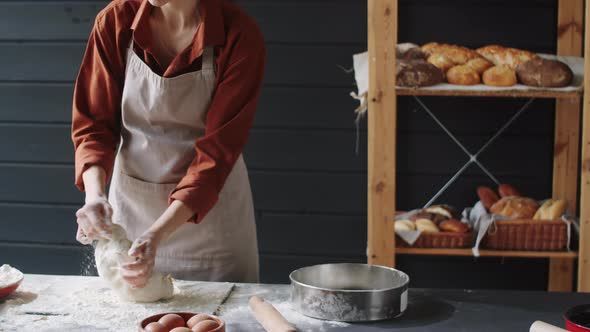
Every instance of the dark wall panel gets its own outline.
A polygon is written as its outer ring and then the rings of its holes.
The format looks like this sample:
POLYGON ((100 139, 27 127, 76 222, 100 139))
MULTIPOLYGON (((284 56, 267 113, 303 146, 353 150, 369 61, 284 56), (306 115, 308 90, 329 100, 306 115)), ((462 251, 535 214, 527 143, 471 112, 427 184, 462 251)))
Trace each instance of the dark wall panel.
MULTIPOLYGON (((262 279, 266 282, 288 282, 288 272, 302 266, 327 262, 364 262, 366 253, 366 123, 360 120, 360 155, 355 155, 354 109, 359 104, 347 94, 355 89, 353 75, 342 70, 352 65, 352 54, 366 49, 366 0, 235 0, 257 20, 267 40, 268 60, 265 82, 254 127, 245 153, 254 194, 261 254, 262 279)), ((72 146, 69 135, 73 83, 95 15, 108 1, 0 1, 0 184, 0 229, 0 257, 29 273, 80 274, 86 265, 88 252, 75 243, 75 211, 82 204, 83 196, 73 185, 72 146)), ((494 42, 548 53, 555 50, 556 0, 513 0, 400 0, 400 40, 421 43, 437 40, 475 47, 494 42)), ((423 205, 468 158, 463 154, 411 97, 399 98, 398 135, 398 208, 406 210, 423 205)), ((553 100, 538 100, 479 159, 504 182, 512 183, 531 196, 546 197, 551 191, 553 100)), ((507 288, 544 289, 547 264, 542 260, 514 260, 399 256, 399 267, 410 273, 414 287, 507 288)), ((425 104, 474 153, 526 101, 518 99, 424 98, 425 104)), ((439 201, 460 206, 471 205, 476 199, 474 187, 491 182, 475 167, 470 167, 439 201)))

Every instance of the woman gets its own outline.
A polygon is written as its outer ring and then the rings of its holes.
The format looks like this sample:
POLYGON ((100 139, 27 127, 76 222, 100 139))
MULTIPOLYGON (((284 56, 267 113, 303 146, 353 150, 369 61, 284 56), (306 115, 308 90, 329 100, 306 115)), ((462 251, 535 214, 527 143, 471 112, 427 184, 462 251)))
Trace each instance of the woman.
POLYGON ((124 278, 135 287, 143 287, 154 269, 180 279, 197 280, 254 282, 258 280, 257 242, 251 194, 246 167, 241 155, 253 120, 264 71, 265 51, 263 38, 256 24, 239 8, 223 0, 115 0, 98 14, 85 53, 74 91, 72 136, 76 152, 76 186, 86 193, 85 205, 77 212, 78 231, 77 239, 84 244, 110 235, 109 220, 123 226, 133 243, 129 253, 136 261, 123 266, 124 278), (104 187, 112 175, 108 201, 104 187))

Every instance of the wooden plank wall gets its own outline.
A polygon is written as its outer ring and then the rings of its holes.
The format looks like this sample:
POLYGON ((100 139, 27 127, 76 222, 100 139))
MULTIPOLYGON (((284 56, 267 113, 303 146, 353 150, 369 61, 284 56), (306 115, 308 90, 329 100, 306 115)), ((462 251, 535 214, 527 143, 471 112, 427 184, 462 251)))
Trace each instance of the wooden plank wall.
MULTIPOLYGON (((354 89, 353 77, 338 66, 351 67, 351 54, 366 50, 366 0, 238 0, 240 4, 259 22, 268 44, 268 63, 265 84, 256 121, 246 153, 252 181, 258 222, 263 282, 287 282, 288 272, 297 267, 324 262, 366 261, 366 125, 361 126, 361 149, 358 157, 354 152, 355 135, 352 111, 357 105, 347 94, 354 89)), ((72 148, 69 137, 72 86, 94 17, 106 1, 0 1, 0 217, 0 263, 8 262, 28 272, 79 274, 85 253, 74 240, 74 212, 84 199, 73 187, 72 148)), ((485 40, 542 52, 555 52, 556 2, 551 0, 512 1, 508 0, 405 0, 400 3, 400 41, 426 42, 434 40, 480 47, 485 40)), ((411 99, 399 98, 398 136, 398 208, 409 209, 423 204, 467 159, 462 153, 411 99)), ((553 135, 553 101, 536 101, 508 132, 482 156, 482 161, 504 181, 515 184, 527 193, 539 197, 550 196, 553 135)), ((547 264, 544 260, 398 257, 398 266, 411 274, 414 286, 545 289, 547 264)), ((520 100, 443 99, 425 98, 426 102, 472 151, 482 145, 524 101, 520 100)), ((471 168, 441 201, 462 206, 472 204, 475 199, 474 186, 490 182, 475 168, 471 168)))

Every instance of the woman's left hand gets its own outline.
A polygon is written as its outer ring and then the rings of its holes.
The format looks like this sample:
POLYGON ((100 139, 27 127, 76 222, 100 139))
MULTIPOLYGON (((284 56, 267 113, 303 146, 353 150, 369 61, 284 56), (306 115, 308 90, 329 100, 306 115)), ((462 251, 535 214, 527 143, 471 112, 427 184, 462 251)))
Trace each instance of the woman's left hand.
POLYGON ((128 254, 136 260, 134 262, 123 265, 123 279, 125 280, 135 288, 142 288, 146 286, 148 281, 152 274, 154 267, 156 254, 160 241, 159 233, 149 230, 134 241, 131 247, 128 254))

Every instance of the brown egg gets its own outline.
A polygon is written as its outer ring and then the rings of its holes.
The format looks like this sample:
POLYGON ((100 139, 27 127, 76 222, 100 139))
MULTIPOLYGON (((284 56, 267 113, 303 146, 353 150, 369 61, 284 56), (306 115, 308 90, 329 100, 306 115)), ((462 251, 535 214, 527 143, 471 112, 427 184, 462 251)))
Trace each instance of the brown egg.
POLYGON ((203 314, 199 314, 192 316, 187 322, 187 326, 192 329, 192 328, 200 322, 202 321, 209 320, 214 320, 213 318, 207 315, 203 314))
POLYGON ((210 320, 205 320, 198 323, 192 328, 192 332, 208 332, 212 331, 218 327, 220 325, 216 322, 218 321, 210 320))
POLYGON ((186 327, 178 327, 173 329, 169 332, 192 332, 191 329, 190 329, 186 327))
POLYGON ((169 330, 163 325, 157 322, 153 322, 149 324, 143 329, 147 332, 168 332, 169 330))
POLYGON ((185 323, 184 319, 180 316, 176 314, 168 314, 160 318, 158 322, 163 325, 170 330, 171 330, 178 327, 185 327, 185 323))

